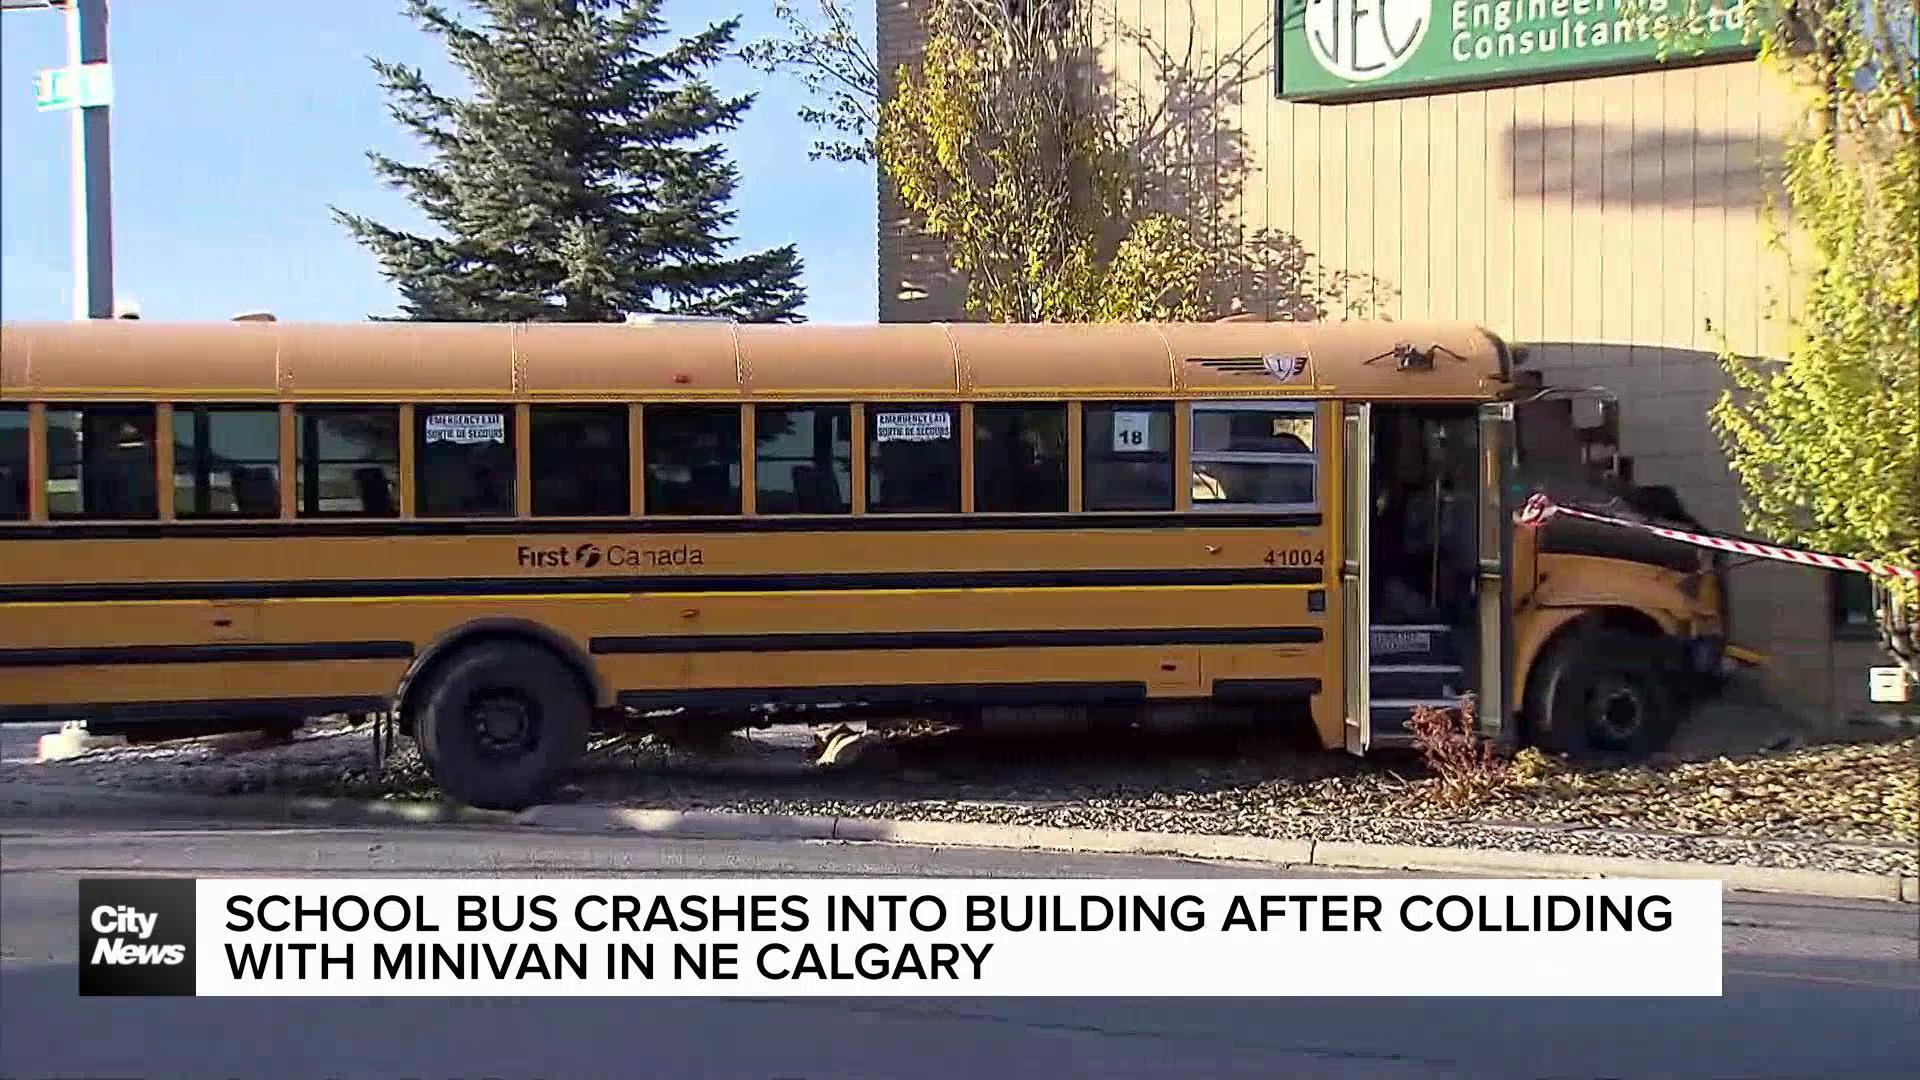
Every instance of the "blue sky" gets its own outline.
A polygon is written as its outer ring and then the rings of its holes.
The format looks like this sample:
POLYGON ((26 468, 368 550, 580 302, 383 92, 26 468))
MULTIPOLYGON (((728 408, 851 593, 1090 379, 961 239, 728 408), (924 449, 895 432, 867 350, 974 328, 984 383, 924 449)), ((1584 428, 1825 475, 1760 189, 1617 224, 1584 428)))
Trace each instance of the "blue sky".
MULTIPOLYGON (((411 161, 422 156, 388 114, 365 58, 370 55, 422 67, 437 87, 458 86, 435 42, 402 17, 399 0, 115 0, 110 41, 116 91, 112 117, 116 292, 149 319, 226 318, 242 310, 270 309, 284 319, 355 319, 393 311, 397 294, 327 212, 330 203, 410 227, 420 220, 401 196, 380 186, 363 157, 372 148, 411 161)), ((744 248, 796 243, 806 265, 807 317, 820 322, 871 322, 875 319, 874 206, 871 170, 806 159, 812 133, 794 118, 799 89, 733 62, 712 77, 724 92, 761 91, 743 126, 726 140, 742 174, 736 228, 744 248)), ((35 112, 32 85, 36 71, 66 61, 64 17, 45 10, 0 15, 0 313, 10 320, 70 318, 69 133, 66 115, 35 112)), ((773 30, 772 0, 666 0, 665 13, 676 30, 689 31, 728 14, 743 14, 742 43, 773 30)))

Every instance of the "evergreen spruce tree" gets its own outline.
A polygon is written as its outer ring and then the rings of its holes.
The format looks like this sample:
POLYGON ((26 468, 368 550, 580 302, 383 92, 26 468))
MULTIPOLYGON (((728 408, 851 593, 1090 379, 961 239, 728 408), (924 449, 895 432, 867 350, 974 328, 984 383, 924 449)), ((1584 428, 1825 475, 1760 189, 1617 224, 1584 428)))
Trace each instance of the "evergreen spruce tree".
POLYGON ((430 152, 428 164, 408 164, 370 152, 374 171, 424 212, 439 235, 409 233, 336 208, 333 214, 379 259, 383 273, 399 286, 405 319, 454 321, 614 321, 630 313, 679 313, 729 316, 745 321, 795 321, 804 298, 800 261, 792 245, 752 254, 733 255, 731 198, 739 175, 714 137, 737 127, 753 96, 721 98, 701 75, 728 55, 739 20, 729 18, 661 49, 655 42, 667 33, 659 0, 462 0, 479 17, 470 26, 430 0, 406 0, 409 15, 439 39, 474 90, 466 99, 436 92, 417 69, 373 59, 393 117, 412 131, 430 152))

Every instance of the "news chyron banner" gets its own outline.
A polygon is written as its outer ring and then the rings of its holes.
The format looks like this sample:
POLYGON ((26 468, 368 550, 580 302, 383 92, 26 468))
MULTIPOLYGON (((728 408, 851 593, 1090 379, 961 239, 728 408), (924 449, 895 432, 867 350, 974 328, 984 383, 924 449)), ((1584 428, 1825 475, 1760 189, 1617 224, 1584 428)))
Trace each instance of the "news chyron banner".
POLYGON ((133 879, 83 880, 79 893, 80 992, 84 995, 309 996, 1241 997, 1410 996, 1719 996, 1722 985, 1721 885, 1716 881, 1300 880, 615 880, 133 879))

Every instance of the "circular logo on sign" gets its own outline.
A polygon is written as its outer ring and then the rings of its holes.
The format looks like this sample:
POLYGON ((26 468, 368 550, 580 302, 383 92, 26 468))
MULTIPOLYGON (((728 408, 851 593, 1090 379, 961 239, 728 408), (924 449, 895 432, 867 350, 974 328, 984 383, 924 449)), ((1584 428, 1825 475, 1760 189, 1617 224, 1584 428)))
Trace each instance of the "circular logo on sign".
POLYGON ((1319 64, 1332 74, 1349 81, 1366 82, 1384 77, 1405 65, 1422 43, 1431 23, 1432 0, 1307 0, 1304 27, 1310 51, 1319 64))

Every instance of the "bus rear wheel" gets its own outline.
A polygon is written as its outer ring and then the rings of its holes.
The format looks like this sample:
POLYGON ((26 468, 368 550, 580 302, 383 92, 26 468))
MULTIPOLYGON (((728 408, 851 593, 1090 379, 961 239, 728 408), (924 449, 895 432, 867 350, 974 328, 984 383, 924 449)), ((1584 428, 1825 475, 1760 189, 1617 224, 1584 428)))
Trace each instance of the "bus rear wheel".
POLYGON ((1641 756, 1663 750, 1671 740, 1679 723, 1679 705, 1668 684, 1657 648, 1644 637, 1612 630, 1570 636, 1556 645, 1539 661, 1529 682, 1526 707, 1534 743, 1548 749, 1564 752, 1594 751, 1641 756))
POLYGON ((539 801, 584 754, 592 707, 573 672, 547 649, 516 642, 488 642, 461 650, 440 666, 424 689, 417 730, 422 756, 439 787, 450 796, 472 806, 491 809, 520 809, 539 801))

